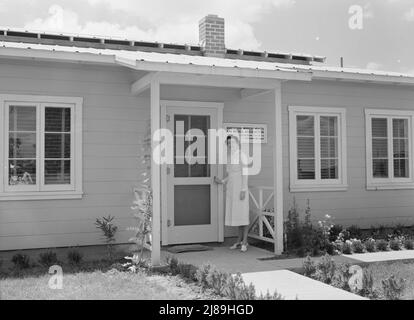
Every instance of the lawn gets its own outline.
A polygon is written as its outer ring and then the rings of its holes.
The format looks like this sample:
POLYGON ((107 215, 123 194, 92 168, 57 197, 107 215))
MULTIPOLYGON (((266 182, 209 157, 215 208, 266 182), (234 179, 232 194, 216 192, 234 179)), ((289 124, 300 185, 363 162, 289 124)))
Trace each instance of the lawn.
POLYGON ((189 283, 176 276, 156 275, 148 275, 144 273, 135 273, 121 272, 114 269, 104 272, 100 271, 86 272, 82 272, 64 275, 63 280, 63 288, 60 290, 53 290, 49 288, 48 283, 51 275, 31 276, 26 276, 23 278, 8 278, 0 279, 0 299, 6 299, 23 300, 27 299, 42 300, 89 300, 93 299, 100 300, 145 300, 158 299, 163 300, 167 299, 180 300, 213 299, 218 299, 207 292, 202 291, 200 287, 189 283))
POLYGON ((403 294, 402 299, 405 300, 414 300, 414 262, 410 261, 410 262, 385 262, 371 264, 365 269, 372 271, 374 279, 374 289, 380 290, 382 286, 382 280, 388 278, 393 275, 397 278, 402 278, 406 280, 406 287, 403 294))

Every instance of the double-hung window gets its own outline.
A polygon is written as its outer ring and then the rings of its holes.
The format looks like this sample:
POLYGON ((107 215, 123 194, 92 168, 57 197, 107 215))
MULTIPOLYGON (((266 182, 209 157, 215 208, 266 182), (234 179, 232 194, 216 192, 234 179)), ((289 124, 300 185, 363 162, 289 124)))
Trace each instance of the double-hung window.
POLYGON ((346 162, 346 116, 345 109, 341 108, 333 108, 290 106, 289 111, 290 145, 290 175, 291 179, 290 188, 292 192, 319 191, 338 191, 347 189, 346 162))
POLYGON ((366 109, 366 148, 367 170, 367 187, 369 190, 386 189, 395 189, 414 188, 412 151, 413 149, 412 125, 414 116, 414 112, 408 111, 382 110, 366 109))
POLYGON ((0 95, 2 131, 0 136, 4 146, 1 151, 0 163, 2 164, 0 194, 0 200, 12 200, 55 199, 80 198, 82 193, 82 122, 82 98, 0 95))

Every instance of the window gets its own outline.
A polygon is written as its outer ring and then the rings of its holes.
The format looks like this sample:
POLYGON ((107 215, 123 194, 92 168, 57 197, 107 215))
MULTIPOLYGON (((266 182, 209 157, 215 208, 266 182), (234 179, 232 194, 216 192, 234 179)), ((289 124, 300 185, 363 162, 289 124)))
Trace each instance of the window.
POLYGON ((367 188, 371 190, 384 189, 393 189, 414 188, 414 183, 412 171, 412 151, 413 147, 412 128, 414 113, 409 111, 376 110, 370 109, 366 109, 366 135, 367 167, 367 188))
POLYGON ((82 99, 76 98, 29 96, 0 96, 1 108, 1 121, 4 125, 4 131, 0 137, 4 146, 0 160, 3 164, 0 177, 2 182, 0 186, 0 200, 28 199, 44 199, 75 198, 81 197, 82 149, 82 99))
POLYGON ((289 111, 290 141, 290 160, 291 192, 312 191, 333 191, 346 190, 347 186, 346 169, 346 143, 345 110, 341 108, 330 108, 304 107, 290 106, 289 111))

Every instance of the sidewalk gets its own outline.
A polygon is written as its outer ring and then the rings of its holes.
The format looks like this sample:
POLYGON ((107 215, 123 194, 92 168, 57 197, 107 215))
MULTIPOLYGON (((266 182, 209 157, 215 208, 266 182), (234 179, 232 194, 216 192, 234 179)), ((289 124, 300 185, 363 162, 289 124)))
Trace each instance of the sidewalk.
POLYGON ((287 270, 277 270, 275 271, 250 273, 241 274, 246 284, 252 284, 255 286, 257 295, 269 293, 272 294, 276 291, 286 300, 368 300, 368 299, 334 287, 287 270))

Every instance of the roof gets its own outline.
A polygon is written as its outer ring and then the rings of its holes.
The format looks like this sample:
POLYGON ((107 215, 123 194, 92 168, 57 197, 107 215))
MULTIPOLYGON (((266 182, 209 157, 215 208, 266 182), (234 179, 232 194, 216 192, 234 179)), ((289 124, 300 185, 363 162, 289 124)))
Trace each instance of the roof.
POLYGON ((77 46, 9 41, 0 41, 0 56, 7 57, 31 58, 85 62, 123 65, 137 70, 187 72, 195 73, 250 77, 305 80, 316 79, 323 79, 392 84, 414 85, 414 75, 392 72, 352 68, 345 68, 320 65, 308 65, 293 63, 282 63, 270 61, 262 61, 245 59, 207 57, 200 55, 193 55, 181 52, 165 52, 146 50, 127 50, 120 48, 98 48, 87 46, 77 46))
MULTIPOLYGON (((40 32, 31 32, 17 29, 13 30, 0 30, 0 41, 14 42, 35 43, 50 45, 58 45, 67 46, 86 47, 100 49, 108 49, 132 51, 141 51, 180 54, 198 56, 204 56, 203 49, 200 45, 166 43, 120 39, 68 34, 55 34, 40 32)), ((224 58, 231 59, 241 59, 261 61, 280 62, 292 62, 300 64, 309 64, 313 62, 324 63, 326 58, 322 56, 316 56, 307 54, 276 52, 265 52, 236 49, 228 49, 227 47, 224 58)))

